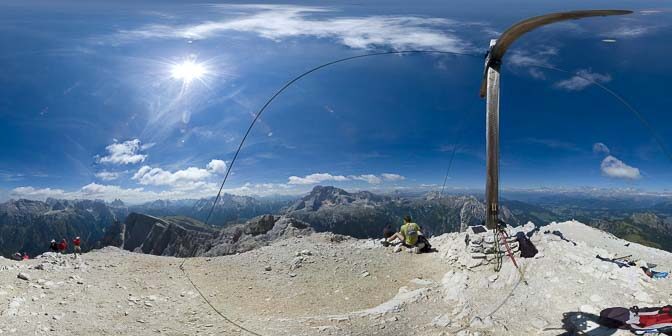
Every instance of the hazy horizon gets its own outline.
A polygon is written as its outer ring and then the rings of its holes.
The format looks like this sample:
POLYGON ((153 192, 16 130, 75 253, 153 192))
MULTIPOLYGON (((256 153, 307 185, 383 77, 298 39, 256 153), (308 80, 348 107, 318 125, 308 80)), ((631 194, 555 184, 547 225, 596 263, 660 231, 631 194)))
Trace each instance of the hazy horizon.
MULTIPOLYGON (((485 102, 477 96, 488 41, 522 18, 555 11, 604 7, 602 3, 583 2, 545 3, 524 0, 524 6, 443 4, 432 1, 409 3, 392 0, 374 4, 312 3, 293 1, 276 5, 169 3, 157 10, 152 2, 131 3, 10 1, 0 5, 0 39, 6 46, 0 53, 4 67, 0 71, 0 143, 4 152, 0 165, 0 201, 16 198, 53 198, 119 199, 133 203, 157 199, 201 198, 215 196, 234 151, 258 108, 286 81, 312 67, 338 58, 382 51, 420 49, 459 53, 468 55, 391 55, 346 62, 309 75, 277 98, 253 130, 223 191, 246 195, 299 195, 319 184, 330 184, 350 190, 399 190, 440 188, 454 151, 447 189, 482 190, 485 180, 485 102), (492 16, 486 9, 507 8, 492 16)), ((501 190, 629 189, 665 195, 672 190, 671 162, 660 145, 670 147, 671 136, 668 89, 672 65, 659 59, 670 52, 672 10, 657 2, 614 1, 607 7, 634 10, 632 15, 574 21, 546 27, 524 36, 507 54, 502 71, 501 122, 501 190), (606 86, 634 107, 651 125, 646 127, 621 102, 591 81, 606 86)))

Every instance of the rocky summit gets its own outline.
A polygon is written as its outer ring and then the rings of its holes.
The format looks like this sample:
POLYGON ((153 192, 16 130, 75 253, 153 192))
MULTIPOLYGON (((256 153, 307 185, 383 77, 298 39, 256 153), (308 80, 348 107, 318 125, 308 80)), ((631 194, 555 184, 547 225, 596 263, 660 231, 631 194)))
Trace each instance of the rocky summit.
MULTIPOLYGON (((351 193, 339 188, 327 186, 317 186, 308 194, 286 209, 286 215, 309 223, 318 231, 325 231, 348 235, 359 238, 379 237, 386 226, 396 228, 401 225, 400 219, 408 215, 423 225, 423 230, 430 234, 440 234, 448 232, 463 231, 469 226, 482 224, 485 217, 485 205, 474 196, 454 195, 445 195, 441 197, 432 193, 424 197, 396 197, 380 195, 365 191, 351 193)), ((501 208, 501 219, 516 226, 522 221, 506 207, 501 208)))
POLYGON ((288 218, 261 217, 252 225, 242 226, 231 236, 217 234, 226 251, 232 251, 228 240, 238 235, 245 241, 260 239, 269 244, 226 256, 208 256, 184 259, 136 253, 113 247, 92 251, 80 257, 48 253, 31 260, 18 262, 0 258, 0 334, 25 335, 77 334, 82 335, 430 335, 629 335, 626 331, 603 328, 595 322, 595 316, 606 307, 655 306, 670 304, 671 279, 652 280, 638 267, 620 267, 595 257, 630 256, 666 271, 672 268, 671 253, 618 239, 612 235, 576 222, 552 223, 537 229, 531 224, 508 229, 510 233, 527 232, 539 251, 533 258, 516 258, 520 271, 505 256, 500 273, 471 250, 477 239, 464 233, 443 234, 429 239, 438 252, 425 254, 397 253, 372 239, 355 239, 329 233, 297 234, 303 230, 288 218), (221 318, 205 301, 198 291, 227 318, 221 318), (269 239, 253 238, 264 235, 269 239))
POLYGON ((175 216, 162 218, 141 214, 131 213, 124 223, 120 223, 109 229, 104 241, 107 245, 116 246, 129 251, 157 255, 184 257, 203 256, 215 256, 233 254, 247 251, 264 246, 275 240, 311 234, 313 230, 308 224, 296 219, 284 216, 264 215, 256 217, 242 224, 232 225, 222 228, 208 226, 201 222, 187 217, 175 216))

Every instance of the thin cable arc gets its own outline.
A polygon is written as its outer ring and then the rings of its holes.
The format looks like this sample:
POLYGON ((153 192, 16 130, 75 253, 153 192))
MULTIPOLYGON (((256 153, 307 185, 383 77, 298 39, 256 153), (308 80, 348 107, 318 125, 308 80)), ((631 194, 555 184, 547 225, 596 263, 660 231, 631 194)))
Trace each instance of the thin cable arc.
POLYGON ((304 77, 323 68, 339 63, 361 58, 385 55, 400 54, 434 53, 437 54, 447 54, 461 56, 482 57, 482 55, 466 53, 444 51, 432 50, 407 50, 403 51, 392 51, 372 53, 360 55, 352 56, 325 63, 308 70, 290 80, 271 96, 259 110, 255 115, 255 117, 246 131, 228 167, 212 206, 204 223, 208 224, 217 203, 221 195, 224 186, 230 174, 230 172, 237 159, 240 152, 246 140, 257 121, 269 105, 283 92, 290 86, 304 77))
POLYGON ((595 85, 616 99, 628 110, 633 113, 640 123, 645 127, 659 147, 662 152, 672 161, 672 151, 670 151, 665 143, 651 124, 640 111, 635 108, 623 97, 607 86, 590 78, 583 76, 578 73, 558 68, 553 66, 541 65, 529 65, 530 67, 534 67, 549 70, 570 74, 595 85))

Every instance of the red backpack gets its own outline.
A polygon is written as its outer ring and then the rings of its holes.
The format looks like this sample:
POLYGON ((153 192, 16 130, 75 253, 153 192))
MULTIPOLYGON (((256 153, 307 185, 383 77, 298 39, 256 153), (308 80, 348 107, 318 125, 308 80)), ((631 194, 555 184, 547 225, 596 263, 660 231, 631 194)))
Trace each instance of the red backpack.
POLYGON ((650 307, 640 308, 636 306, 629 309, 620 307, 609 308, 605 309, 600 313, 599 324, 611 328, 618 328, 631 330, 636 334, 643 334, 655 332, 662 333, 672 332, 672 305, 661 307, 650 307))
POLYGON ((639 317, 639 323, 635 324, 639 327, 648 329, 653 328, 659 329, 657 328, 667 327, 672 328, 672 306, 668 305, 668 306, 653 308, 642 308, 634 307, 630 309, 639 317))

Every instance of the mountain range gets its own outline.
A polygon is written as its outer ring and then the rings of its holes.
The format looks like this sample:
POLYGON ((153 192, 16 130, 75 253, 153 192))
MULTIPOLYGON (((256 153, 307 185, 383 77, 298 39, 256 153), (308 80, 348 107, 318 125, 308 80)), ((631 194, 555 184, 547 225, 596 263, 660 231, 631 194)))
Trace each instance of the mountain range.
MULTIPOLYGON (((481 198, 466 194, 439 195, 433 192, 421 194, 377 194, 366 191, 351 192, 331 186, 316 186, 309 194, 295 200, 258 198, 225 194, 218 201, 208 225, 203 223, 215 199, 185 200, 160 200, 138 205, 127 205, 119 200, 108 202, 97 200, 67 200, 49 199, 45 201, 13 200, 0 204, 0 254, 7 256, 19 251, 34 255, 45 251, 51 239, 82 237, 85 250, 111 245, 152 254, 181 256, 216 255, 240 252, 251 246, 260 246, 285 234, 272 231, 276 221, 281 223, 279 230, 292 223, 303 229, 346 235, 359 238, 380 237, 385 227, 398 229, 404 216, 409 215, 420 224, 427 236, 464 230, 468 226, 482 224, 485 216, 485 208, 481 198), (252 227, 264 227, 266 231, 260 233, 252 227)), ((637 196, 627 203, 627 196, 534 193, 530 194, 507 195, 508 199, 502 200, 501 219, 508 224, 516 226, 530 221, 538 225, 574 219, 612 233, 621 238, 658 248, 672 250, 672 203, 669 198, 637 196)))

